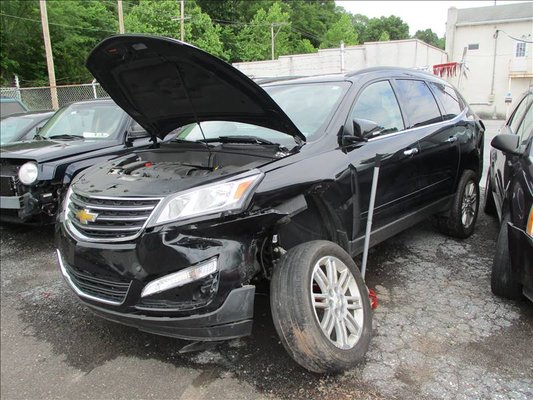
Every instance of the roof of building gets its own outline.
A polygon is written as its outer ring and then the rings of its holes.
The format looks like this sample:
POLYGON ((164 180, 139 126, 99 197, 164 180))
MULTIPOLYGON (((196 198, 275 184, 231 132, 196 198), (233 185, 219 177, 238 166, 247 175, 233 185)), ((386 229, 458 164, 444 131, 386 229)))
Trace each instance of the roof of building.
POLYGON ((524 3, 506 4, 493 6, 459 9, 457 11, 457 24, 479 23, 495 21, 514 20, 533 19, 533 2, 524 3))

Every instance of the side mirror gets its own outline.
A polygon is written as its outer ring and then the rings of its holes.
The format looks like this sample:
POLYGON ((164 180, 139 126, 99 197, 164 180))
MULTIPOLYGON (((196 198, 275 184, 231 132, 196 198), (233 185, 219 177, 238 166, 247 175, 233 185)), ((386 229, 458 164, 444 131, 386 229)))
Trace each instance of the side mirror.
POLYGON ((375 122, 370 120, 362 119, 354 119, 353 123, 354 125, 354 135, 358 136, 367 140, 372 137, 377 135, 381 130, 379 125, 375 122))
POLYGON ((133 140, 144 138, 148 138, 152 136, 142 127, 142 126, 135 122, 133 122, 127 134, 127 140, 130 141, 135 141, 133 140))
POLYGON ((376 135, 380 132, 380 128, 378 124, 374 121, 362 119, 354 119, 351 124, 346 124, 346 125, 343 131, 342 140, 342 145, 344 146, 361 142, 366 142, 370 138, 376 135))
POLYGON ((499 134, 493 138, 491 142, 491 146, 498 150, 499 150, 507 154, 516 155, 521 155, 519 147, 519 143, 520 138, 516 135, 512 134, 499 134))

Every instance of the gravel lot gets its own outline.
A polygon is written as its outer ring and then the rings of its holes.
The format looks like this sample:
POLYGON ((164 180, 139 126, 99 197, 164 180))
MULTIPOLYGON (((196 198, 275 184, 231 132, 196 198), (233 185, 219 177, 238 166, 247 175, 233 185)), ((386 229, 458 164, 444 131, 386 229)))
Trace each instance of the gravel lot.
MULTIPOLYGON (((203 352, 183 354, 177 352, 186 342, 147 334, 96 318, 79 303, 60 277, 54 253, 52 228, 1 228, 1 395, 3 399, 28 398, 124 399, 145 398, 219 399, 281 398, 360 399, 490 399, 533 399, 533 307, 531 303, 506 301, 493 296, 490 291, 490 270, 498 227, 496 220, 480 214, 475 234, 467 240, 459 241, 442 236, 427 222, 401 234, 371 251, 367 275, 368 285, 378 292, 380 303, 374 318, 374 335, 370 350, 364 362, 352 370, 337 376, 320 376, 306 372, 288 357, 278 340, 270 318, 267 297, 259 294, 256 299, 256 320, 252 337, 224 343, 203 352)), ((489 121, 487 141, 493 136, 498 122, 489 121)))

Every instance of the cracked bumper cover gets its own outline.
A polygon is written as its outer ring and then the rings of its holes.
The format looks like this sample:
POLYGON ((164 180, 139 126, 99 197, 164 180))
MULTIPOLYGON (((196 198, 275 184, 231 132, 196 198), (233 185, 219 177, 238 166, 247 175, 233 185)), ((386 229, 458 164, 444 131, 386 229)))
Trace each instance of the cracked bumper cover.
POLYGON ((84 302, 92 312, 98 316, 114 322, 130 326, 149 333, 189 340, 226 340, 250 335, 252 330, 255 285, 248 285, 232 290, 229 294, 222 306, 213 312, 183 317, 156 317, 133 314, 126 314, 99 307, 89 303, 84 302))

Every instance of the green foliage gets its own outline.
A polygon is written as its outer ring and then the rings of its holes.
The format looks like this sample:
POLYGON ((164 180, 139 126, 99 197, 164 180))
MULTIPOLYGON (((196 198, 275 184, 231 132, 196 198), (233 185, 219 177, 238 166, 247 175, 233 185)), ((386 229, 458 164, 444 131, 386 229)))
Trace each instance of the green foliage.
MULTIPOLYGON (((93 78, 84 66, 86 57, 95 44, 105 37, 117 31, 117 24, 116 19, 112 12, 104 3, 95 0, 87 1, 69 1, 47 0, 47 6, 50 34, 55 65, 56 79, 58 84, 89 81, 93 78)), ((3 84, 12 84, 13 74, 18 74, 22 84, 26 86, 47 85, 48 79, 40 18, 39 2, 35 0, 31 1, 0 1, 1 19, 1 37, 2 49, 0 56, 1 79, 3 84)))
POLYGON ((258 10, 250 24, 247 25, 238 33, 237 40, 240 59, 244 61, 263 60, 271 58, 271 48, 272 28, 275 36, 275 57, 290 53, 292 49, 289 42, 291 24, 289 20, 289 13, 283 10, 281 3, 276 2, 266 11, 262 8, 258 10))
POLYGON ((301 39, 295 43, 295 45, 293 49, 293 53, 296 54, 302 54, 313 53, 317 52, 317 50, 313 45, 309 39, 303 38, 305 39, 301 39))
MULTIPOLYGON (((336 5, 334 0, 185 0, 185 40, 228 61, 267 60, 271 58, 271 26, 275 27, 275 57, 282 55, 316 52, 318 48, 338 47, 342 40, 347 46, 369 41, 407 39, 410 35, 408 25, 396 16, 369 18, 360 14, 351 14, 336 5)), ((84 66, 86 57, 97 42, 118 31, 116 0, 47 0, 47 6, 56 73, 58 84, 89 82, 92 78, 84 66)), ((0 39, 2 47, 0 54, 0 76, 3 84, 12 84, 13 74, 18 74, 24 86, 47 84, 47 73, 38 0, 1 0, 0 5, 0 39)), ((127 32, 145 33, 180 38, 180 3, 176 0, 129 0, 124 2, 125 27, 127 32)), ((415 37, 439 48, 444 48, 444 39, 440 39, 430 30, 416 32, 415 37)))
POLYGON ((362 42, 380 41, 380 38, 385 37, 384 33, 388 33, 389 40, 394 40, 409 39, 409 26, 400 18, 396 16, 388 16, 390 17, 371 18, 366 25, 362 38, 362 42))
POLYGON ((325 35, 324 39, 320 46, 323 48, 334 47, 338 47, 342 40, 345 45, 354 45, 358 44, 358 37, 353 26, 350 18, 348 14, 343 14, 328 30, 325 35))
MULTIPOLYGON (((46 82, 46 67, 44 55, 44 46, 41 38, 39 34, 40 25, 32 22, 2 15, 0 19, 1 24, 0 35, 1 50, 0 53, 0 70, 2 85, 12 85, 14 74, 18 74, 22 82, 29 81, 39 83, 46 82)), ((0 1, 0 12, 3 14, 19 16, 26 18, 39 19, 38 3, 34 2, 12 1, 0 1)))
POLYGON ((439 38, 437 34, 435 33, 430 29, 425 29, 427 30, 419 30, 415 33, 414 38, 416 38, 441 49, 444 49, 445 45, 445 41, 444 38, 439 38))
MULTIPOLYGON (((140 0, 138 4, 132 7, 129 12, 125 17, 125 29, 127 32, 146 33, 180 39, 180 4, 175 0, 140 0)), ((197 46, 210 53, 227 59, 228 55, 224 50, 223 45, 220 39, 222 29, 219 25, 214 25, 210 17, 200 9, 196 3, 190 1, 186 3, 185 12, 187 19, 184 28, 184 41, 188 42, 197 46)))

